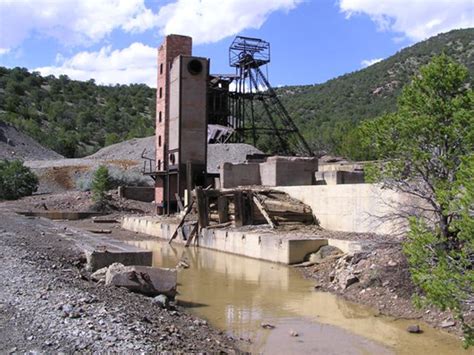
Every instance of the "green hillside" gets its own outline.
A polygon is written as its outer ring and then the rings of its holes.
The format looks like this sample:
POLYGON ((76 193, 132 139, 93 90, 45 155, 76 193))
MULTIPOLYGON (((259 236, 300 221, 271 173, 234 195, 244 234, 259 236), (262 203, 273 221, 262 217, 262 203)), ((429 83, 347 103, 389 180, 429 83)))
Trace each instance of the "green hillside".
POLYGON ((386 112, 395 112, 397 98, 402 88, 417 71, 420 66, 426 64, 433 56, 444 52, 467 67, 474 79, 474 28, 473 29, 457 30, 436 36, 407 48, 380 62, 362 70, 344 75, 321 84, 304 86, 290 86, 279 88, 277 92, 295 121, 313 148, 319 151, 325 151, 337 154, 347 154, 348 149, 343 145, 352 143, 346 139, 347 133, 361 120, 373 118, 386 112))
POLYGON ((7 69, 0 66, 0 119, 12 124, 44 145, 68 157, 81 157, 92 153, 104 146, 135 137, 154 135, 155 90, 145 85, 126 85, 106 86, 96 85, 93 79, 86 82, 72 80, 62 74, 58 79, 53 76, 43 77, 34 72, 30 73, 24 68, 7 69))
MULTIPOLYGON (((42 77, 37 73, 30 73, 24 68, 9 69, 0 67, 0 119, 11 123, 43 144, 68 157, 78 157, 90 154, 104 146, 131 138, 148 136, 154 134, 155 90, 144 85, 126 85, 106 86, 96 85, 93 80, 85 82, 71 80, 66 75, 42 77)), ((354 144, 350 138, 350 132, 362 120, 373 118, 381 114, 395 110, 397 98, 402 88, 417 71, 420 66, 427 63, 434 55, 444 52, 466 66, 474 78, 474 29, 464 29, 442 34, 409 47, 382 61, 365 69, 338 77, 322 84, 302 86, 290 86, 279 88, 277 92, 310 144, 316 151, 347 155, 357 159, 364 159, 352 151, 354 144)), ((265 142, 261 139, 261 148, 265 148, 265 142)))

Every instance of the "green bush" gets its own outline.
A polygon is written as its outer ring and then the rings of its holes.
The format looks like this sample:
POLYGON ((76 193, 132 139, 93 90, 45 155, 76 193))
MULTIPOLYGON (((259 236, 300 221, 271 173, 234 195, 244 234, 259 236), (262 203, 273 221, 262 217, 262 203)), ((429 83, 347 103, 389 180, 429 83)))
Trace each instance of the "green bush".
POLYGON ((0 161, 0 198, 3 199, 12 200, 31 195, 38 189, 38 178, 29 168, 24 166, 22 162, 18 160, 8 161, 9 160, 0 161))
POLYGON ((398 111, 364 123, 361 127, 364 147, 372 151, 385 162, 368 167, 367 174, 371 181, 379 181, 386 187, 415 197, 425 202, 423 207, 413 206, 415 212, 410 220, 410 228, 404 247, 413 281, 421 289, 416 298, 418 305, 433 305, 443 310, 450 310, 463 327, 465 346, 474 345, 474 326, 471 308, 474 303, 474 224, 473 220, 474 202, 474 186, 472 177, 474 173, 474 93, 471 87, 467 69, 444 54, 435 58, 427 65, 421 68, 419 73, 403 90, 399 100, 398 111))
POLYGON ((106 193, 110 188, 110 180, 109 171, 106 166, 101 165, 95 172, 93 178, 91 188, 93 195, 93 200, 97 203, 101 205, 105 204, 106 197, 106 193))

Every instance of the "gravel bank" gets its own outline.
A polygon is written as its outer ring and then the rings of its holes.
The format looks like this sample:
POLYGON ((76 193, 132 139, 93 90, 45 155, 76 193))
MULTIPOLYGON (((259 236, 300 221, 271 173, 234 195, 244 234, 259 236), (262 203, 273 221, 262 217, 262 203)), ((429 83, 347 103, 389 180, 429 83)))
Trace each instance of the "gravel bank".
POLYGON ((118 352, 122 353, 174 351, 185 352, 234 352, 234 342, 223 334, 209 327, 206 322, 189 315, 179 306, 172 310, 162 309, 152 303, 150 298, 121 289, 95 285, 81 276, 79 252, 72 242, 57 237, 58 227, 48 220, 29 219, 6 212, 3 204, 0 213, 1 220, 0 235, 2 246, 0 250, 2 286, 0 290, 0 353, 37 351, 42 352, 118 352))

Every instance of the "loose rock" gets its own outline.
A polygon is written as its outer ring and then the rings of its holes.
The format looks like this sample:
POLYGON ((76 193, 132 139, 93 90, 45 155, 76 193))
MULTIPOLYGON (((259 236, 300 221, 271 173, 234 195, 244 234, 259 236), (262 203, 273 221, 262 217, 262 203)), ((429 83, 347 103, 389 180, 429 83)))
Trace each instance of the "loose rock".
POLYGON ((447 328, 452 327, 456 325, 456 322, 455 322, 451 320, 447 320, 443 321, 440 325, 441 328, 447 328))
POLYGON ((107 285, 113 285, 119 287, 124 287, 134 292, 141 293, 150 296, 156 296, 162 294, 172 297, 176 296, 177 278, 177 274, 175 269, 157 268, 142 266, 125 266, 118 263, 114 263, 107 269, 105 283, 107 285))
POLYGON ((407 329, 408 332, 411 333, 418 334, 422 332, 422 331, 419 325, 410 325, 407 329))
POLYGON ((262 323, 261 326, 262 328, 267 329, 274 329, 275 327, 275 326, 269 323, 262 323))

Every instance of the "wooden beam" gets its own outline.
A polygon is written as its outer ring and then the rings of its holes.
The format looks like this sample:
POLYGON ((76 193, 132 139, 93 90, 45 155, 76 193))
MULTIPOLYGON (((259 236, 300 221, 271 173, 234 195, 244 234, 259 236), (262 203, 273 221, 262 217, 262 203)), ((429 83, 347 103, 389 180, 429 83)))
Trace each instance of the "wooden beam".
POLYGON ((275 228, 275 224, 274 223, 270 217, 266 210, 260 201, 257 196, 253 195, 253 200, 255 204, 260 211, 271 228, 275 228))
POLYGON ((175 193, 175 196, 179 210, 180 212, 184 210, 184 207, 180 197, 178 193, 175 193))
POLYGON ((195 223, 192 230, 191 231, 190 235, 188 237, 187 241, 185 245, 185 247, 189 247, 189 246, 191 243, 192 239, 196 237, 198 229, 198 223, 195 223))
POLYGON ((217 200, 218 213, 218 217, 219 223, 225 223, 229 221, 229 201, 227 197, 223 196, 219 196, 217 200))
POLYGON ((234 205, 235 225, 236 227, 240 227, 244 225, 245 223, 245 219, 244 200, 242 191, 235 191, 234 194, 234 205))
POLYGON ((193 204, 194 204, 194 200, 192 200, 189 204, 186 211, 176 229, 172 236, 168 242, 170 244, 178 235, 178 231, 183 225, 185 221, 186 216, 191 212, 193 204))
POLYGON ((195 188, 196 198, 197 208, 199 224, 200 227, 203 228, 207 227, 209 224, 209 217, 207 199, 203 190, 200 186, 195 188))
POLYGON ((233 223, 229 221, 229 222, 222 223, 208 226, 208 227, 205 228, 207 229, 213 229, 224 228, 229 226, 233 223))

